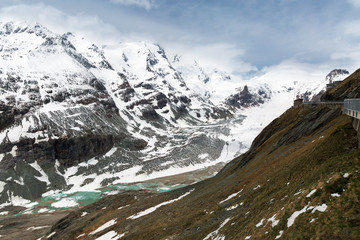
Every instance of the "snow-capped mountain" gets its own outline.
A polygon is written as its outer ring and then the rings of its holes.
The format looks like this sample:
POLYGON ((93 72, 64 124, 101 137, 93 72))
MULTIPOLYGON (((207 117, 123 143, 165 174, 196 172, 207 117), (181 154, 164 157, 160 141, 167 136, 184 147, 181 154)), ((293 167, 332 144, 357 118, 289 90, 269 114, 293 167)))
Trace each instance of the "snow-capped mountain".
POLYGON ((350 75, 349 71, 348 71, 344 69, 333 69, 326 77, 326 81, 329 81, 327 82, 332 83, 336 81, 341 81, 343 80, 350 75))
MULTIPOLYGON (((292 99, 300 92, 305 92, 309 85, 300 81, 297 88, 289 87, 289 81, 270 83, 273 78, 269 73, 250 81, 244 81, 218 69, 202 67, 196 62, 192 65, 183 65, 180 58, 169 58, 159 45, 144 42, 126 43, 100 47, 72 33, 57 34, 38 24, 10 23, 0 23, 0 203, 15 202, 22 199, 33 199, 54 191, 87 191, 111 184, 135 181, 192 170, 230 160, 250 147, 251 141, 266 124, 292 104, 292 99)), ((321 79, 316 84, 321 86, 321 79)))

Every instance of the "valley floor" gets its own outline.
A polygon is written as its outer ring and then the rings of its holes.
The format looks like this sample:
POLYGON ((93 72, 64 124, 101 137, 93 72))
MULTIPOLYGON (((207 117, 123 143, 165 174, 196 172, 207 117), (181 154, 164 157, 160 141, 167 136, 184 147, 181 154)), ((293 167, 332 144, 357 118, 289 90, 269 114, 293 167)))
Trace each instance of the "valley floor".
MULTIPOLYGON (((33 240, 38 239, 45 235, 50 230, 51 226, 70 213, 87 204, 79 206, 60 209, 54 211, 41 213, 37 211, 29 211, 34 209, 22 207, 5 207, 0 210, 0 238, 6 240, 11 240, 20 238, 23 240, 33 240), (28 214, 21 214, 25 212, 28 214)), ((216 165, 190 172, 171 176, 158 178, 135 184, 145 184, 173 186, 184 186, 193 184, 213 176, 224 167, 224 163, 218 163, 216 165)))

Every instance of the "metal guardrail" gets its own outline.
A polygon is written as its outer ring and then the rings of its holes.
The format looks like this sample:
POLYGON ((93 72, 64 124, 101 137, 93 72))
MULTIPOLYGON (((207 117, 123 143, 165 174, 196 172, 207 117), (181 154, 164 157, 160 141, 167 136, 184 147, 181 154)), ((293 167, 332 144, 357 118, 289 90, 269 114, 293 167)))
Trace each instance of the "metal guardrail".
POLYGON ((328 102, 322 101, 321 102, 319 101, 317 102, 305 102, 302 104, 307 104, 322 105, 320 104, 325 105, 343 105, 344 103, 342 100, 341 102, 335 101, 326 101, 328 102))
POLYGON ((360 99, 345 99, 344 102, 344 113, 350 116, 355 118, 360 119, 360 99))
POLYGON ((360 99, 345 99, 344 102, 344 108, 347 109, 356 111, 360 111, 360 99))
POLYGON ((322 100, 320 101, 315 101, 303 102, 306 103, 313 103, 315 104, 320 103, 318 104, 325 103, 335 103, 340 104, 344 102, 343 100, 322 100))

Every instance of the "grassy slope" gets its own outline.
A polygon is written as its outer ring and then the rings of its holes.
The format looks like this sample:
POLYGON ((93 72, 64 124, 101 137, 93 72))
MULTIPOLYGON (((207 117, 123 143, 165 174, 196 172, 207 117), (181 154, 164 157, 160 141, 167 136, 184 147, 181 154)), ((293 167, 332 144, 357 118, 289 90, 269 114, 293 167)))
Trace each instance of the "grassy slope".
POLYGON ((360 175, 358 171, 360 167, 360 151, 356 148, 357 144, 356 132, 351 127, 350 119, 337 110, 310 108, 290 109, 279 118, 275 120, 258 136, 249 152, 234 160, 229 164, 215 177, 183 189, 161 194, 153 194, 132 192, 104 198, 98 202, 72 214, 55 225, 51 231, 57 231, 52 239, 74 239, 84 232, 86 234, 76 239, 94 239, 111 230, 115 230, 119 234, 125 233, 124 239, 203 239, 210 233, 218 229, 225 219, 231 218, 214 236, 226 236, 226 239, 243 239, 251 235, 251 239, 273 239, 278 235, 280 230, 284 231, 281 239, 360 239, 360 207, 359 203, 360 175), (129 216, 165 201, 178 197, 191 189, 196 189, 190 195, 169 205, 164 206, 150 214, 134 220, 127 219, 129 216), (296 211, 307 205, 312 206, 324 204, 328 205, 326 211, 313 213, 309 210, 296 218, 294 225, 287 227, 288 218, 296 211), (116 219, 118 223, 95 235, 87 234, 111 219, 116 219), (244 189, 239 195, 221 204, 218 203, 239 190, 244 189), (279 224, 273 227, 267 220, 275 214, 279 224), (318 189, 311 197, 305 197, 312 189, 318 189), (261 219, 265 219, 263 226, 255 227, 261 219), (341 197, 331 197, 333 192, 338 192, 341 197), (90 212, 84 217, 80 217, 83 211, 90 212), (351 173, 347 179, 343 177, 343 173, 351 173), (225 209, 238 204, 237 208, 230 210, 225 209), (118 207, 130 205, 119 210, 118 207), (314 218, 314 222, 309 222, 314 218))

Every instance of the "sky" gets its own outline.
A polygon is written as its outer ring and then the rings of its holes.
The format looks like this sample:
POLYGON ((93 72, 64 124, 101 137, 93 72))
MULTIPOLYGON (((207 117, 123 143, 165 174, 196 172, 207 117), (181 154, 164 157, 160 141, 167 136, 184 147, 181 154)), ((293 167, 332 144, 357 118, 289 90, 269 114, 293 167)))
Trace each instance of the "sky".
POLYGON ((353 71, 360 67, 360 0, 219 0, 60 0, 0 0, 0 21, 27 21, 31 23, 37 22, 57 33, 73 32, 85 37, 99 45, 130 41, 146 41, 160 44, 167 52, 179 54, 189 59, 194 59, 204 64, 215 66, 232 73, 246 76, 250 73, 263 71, 272 67, 291 62, 310 65, 316 68, 343 68, 353 71))

